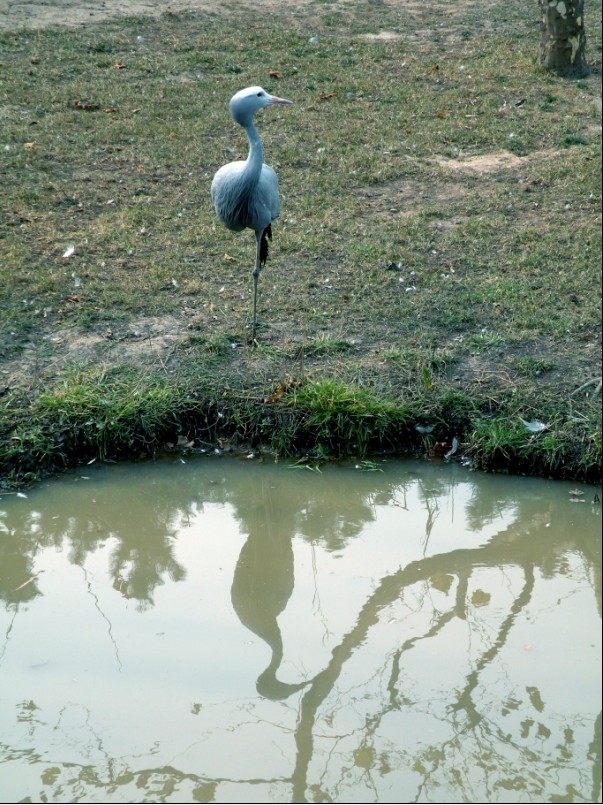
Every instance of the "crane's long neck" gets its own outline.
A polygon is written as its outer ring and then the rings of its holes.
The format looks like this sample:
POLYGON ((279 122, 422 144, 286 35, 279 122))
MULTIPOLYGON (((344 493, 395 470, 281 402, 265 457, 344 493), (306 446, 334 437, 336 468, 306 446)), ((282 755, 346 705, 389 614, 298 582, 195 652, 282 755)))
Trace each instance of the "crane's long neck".
POLYGON ((263 148, 259 134, 252 121, 251 121, 244 127, 248 138, 250 148, 246 164, 245 172, 249 177, 250 181, 257 181, 260 175, 263 163, 263 148))

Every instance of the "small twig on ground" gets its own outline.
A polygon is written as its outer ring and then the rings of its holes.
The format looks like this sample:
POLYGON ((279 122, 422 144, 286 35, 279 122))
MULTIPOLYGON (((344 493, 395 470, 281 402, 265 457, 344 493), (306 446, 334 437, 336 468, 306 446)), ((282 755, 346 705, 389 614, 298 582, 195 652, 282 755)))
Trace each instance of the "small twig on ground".
POLYGON ((587 381, 580 386, 574 390, 570 396, 572 396, 582 391, 592 385, 597 384, 596 387, 592 393, 593 398, 594 397, 601 393, 602 385, 602 378, 600 377, 598 378, 593 378, 587 381))

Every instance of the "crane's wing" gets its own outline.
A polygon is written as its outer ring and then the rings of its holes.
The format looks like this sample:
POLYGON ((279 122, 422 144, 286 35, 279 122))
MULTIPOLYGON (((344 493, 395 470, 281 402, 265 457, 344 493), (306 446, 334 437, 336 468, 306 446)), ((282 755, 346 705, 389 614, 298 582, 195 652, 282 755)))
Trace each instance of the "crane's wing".
POLYGON ((264 206, 268 209, 270 216, 269 224, 280 215, 280 201, 278 187, 278 178, 275 172, 270 166, 263 164, 258 185, 258 198, 264 206))
POLYGON ((245 221, 246 213, 241 210, 241 196, 246 196, 247 192, 244 180, 244 170, 246 163, 242 161, 235 161, 222 166, 216 173, 213 179, 211 187, 211 197, 217 214, 220 220, 227 228, 237 231, 244 229, 247 225, 245 221))

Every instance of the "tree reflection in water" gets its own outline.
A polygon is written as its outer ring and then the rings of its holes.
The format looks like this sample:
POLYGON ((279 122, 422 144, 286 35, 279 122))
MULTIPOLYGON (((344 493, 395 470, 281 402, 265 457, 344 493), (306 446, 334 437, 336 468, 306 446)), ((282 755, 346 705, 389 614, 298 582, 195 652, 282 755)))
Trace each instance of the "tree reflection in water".
MULTIPOLYGON (((242 543, 227 580, 233 610, 244 627, 268 646, 268 664, 244 669, 254 677, 259 699, 213 700, 214 721, 199 704, 193 712, 209 720, 190 746, 178 752, 162 746, 162 733, 150 737, 151 751, 115 754, 92 704, 62 707, 52 729, 70 741, 69 718, 85 724, 91 737, 90 762, 55 755, 50 763, 35 741, 48 722, 35 697, 6 705, 17 710, 16 724, 0 732, 0 756, 5 766, 25 764, 40 780, 20 796, 41 796, 47 801, 92 800, 131 802, 142 795, 152 801, 491 801, 599 801, 601 790, 601 716, 564 706, 540 664, 526 662, 533 646, 517 642, 542 620, 558 627, 557 642, 545 656, 580 650, 560 617, 575 597, 601 611, 600 541, 594 538, 601 513, 587 504, 570 506, 566 486, 556 484, 552 495, 543 483, 471 475, 459 468, 400 464, 382 474, 332 468, 323 476, 217 461, 174 468, 138 467, 138 477, 125 466, 102 471, 91 481, 81 479, 52 484, 53 496, 35 490, 27 500, 5 497, 0 508, 0 598, 4 603, 4 640, 0 652, 0 681, 20 627, 20 617, 44 595, 44 551, 68 551, 70 564, 84 570, 84 580, 100 612, 102 595, 92 557, 109 554, 107 577, 126 605, 152 614, 159 587, 186 581, 197 569, 177 554, 182 534, 195 525, 209 551, 222 535, 203 531, 205 511, 226 506, 239 523, 242 543), (324 576, 320 565, 337 557, 342 569, 353 555, 358 563, 355 595, 322 606, 340 575, 324 576), (207 769, 208 746, 231 739, 229 772, 207 769), (396 556, 376 556, 377 530, 394 525, 396 556), (295 644, 318 634, 323 628, 322 653, 294 660, 295 644), (295 592, 315 584, 312 606, 302 622, 295 592), (313 568, 303 578, 295 566, 303 545, 310 546, 313 568), (254 767, 253 757, 273 753, 280 762, 254 767), (181 757, 181 762, 148 763, 152 756, 181 757), (249 763, 236 758, 249 751, 249 763)), ((557 657, 568 670, 567 688, 582 685, 581 658, 557 657)), ((112 636, 122 673, 119 641, 112 636)), ((594 677, 584 673, 584 686, 594 677)))

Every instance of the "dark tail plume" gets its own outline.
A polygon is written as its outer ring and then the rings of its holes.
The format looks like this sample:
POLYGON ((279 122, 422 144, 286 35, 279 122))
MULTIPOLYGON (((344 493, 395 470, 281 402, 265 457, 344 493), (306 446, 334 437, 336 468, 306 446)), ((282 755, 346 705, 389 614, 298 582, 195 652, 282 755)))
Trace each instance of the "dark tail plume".
POLYGON ((271 225, 268 225, 262 234, 260 245, 260 265, 263 267, 267 261, 269 249, 268 246, 268 240, 272 239, 271 225))

